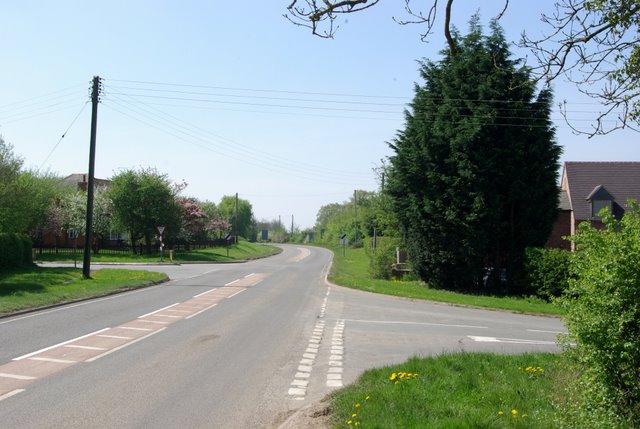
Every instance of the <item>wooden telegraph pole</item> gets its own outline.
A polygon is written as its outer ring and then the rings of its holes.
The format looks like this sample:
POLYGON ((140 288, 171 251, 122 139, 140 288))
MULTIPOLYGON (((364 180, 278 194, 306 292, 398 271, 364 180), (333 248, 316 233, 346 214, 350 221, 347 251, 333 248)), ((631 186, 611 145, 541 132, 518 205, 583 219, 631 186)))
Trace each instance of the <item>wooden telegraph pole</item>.
POLYGON ((97 119, 97 115, 100 91, 101 91, 101 80, 98 76, 94 76, 93 80, 91 97, 92 105, 91 133, 90 138, 89 166, 87 188, 87 200, 86 219, 83 266, 83 276, 86 280, 90 278, 90 272, 91 252, 93 235, 92 230, 93 217, 94 189, 95 151, 96 145, 97 119))

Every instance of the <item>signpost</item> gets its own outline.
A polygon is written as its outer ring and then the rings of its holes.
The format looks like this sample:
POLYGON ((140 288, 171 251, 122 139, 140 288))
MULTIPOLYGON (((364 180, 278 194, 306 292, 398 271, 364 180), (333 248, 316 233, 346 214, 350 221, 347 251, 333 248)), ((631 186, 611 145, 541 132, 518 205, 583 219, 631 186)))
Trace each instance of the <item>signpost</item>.
POLYGON ((161 262, 163 262, 163 251, 164 247, 163 240, 163 233, 165 229, 165 226, 157 226, 157 229, 159 233, 159 242, 160 240, 159 248, 161 256, 161 262))

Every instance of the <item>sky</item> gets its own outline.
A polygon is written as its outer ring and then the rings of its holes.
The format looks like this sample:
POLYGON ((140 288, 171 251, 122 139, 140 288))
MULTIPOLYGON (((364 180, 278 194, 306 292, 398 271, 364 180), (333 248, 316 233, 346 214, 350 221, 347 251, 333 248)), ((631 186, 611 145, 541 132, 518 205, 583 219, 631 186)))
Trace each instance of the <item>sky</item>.
MULTIPOLYGON (((24 159, 24 167, 65 176, 88 171, 91 108, 88 93, 93 76, 100 76, 104 85, 98 110, 95 177, 108 178, 126 169, 154 168, 172 181, 188 183, 182 194, 218 203, 223 196, 237 194, 251 203, 257 220, 278 220, 302 228, 313 227, 320 206, 350 199, 355 189, 373 191, 380 187, 374 169, 393 153, 387 145, 404 126, 404 109, 411 100, 415 83, 420 83, 419 59, 439 60, 445 44, 440 25, 424 44, 420 39, 421 25, 397 25, 391 17, 404 18, 403 0, 386 0, 364 12, 345 16, 334 39, 320 39, 305 28, 295 26, 283 17, 289 0, 202 1, 114 0, 107 2, 26 0, 21 2, 0 0, 0 135, 14 147, 14 153, 24 159)), ((592 138, 573 134, 558 112, 553 113, 557 139, 564 151, 560 161, 640 161, 636 132, 624 131, 592 138)), ((553 0, 513 0, 501 21, 508 41, 516 41, 523 30, 536 36, 545 30, 539 19, 542 12, 552 13, 553 0)), ((554 82, 555 102, 566 100, 575 125, 589 127, 588 119, 601 109, 593 100, 583 98, 567 81, 554 82)), ((503 0, 463 1, 453 3, 454 24, 464 33, 470 16, 478 11, 484 24, 502 10, 503 0)), ((515 56, 524 57, 529 53, 512 47, 515 56)))

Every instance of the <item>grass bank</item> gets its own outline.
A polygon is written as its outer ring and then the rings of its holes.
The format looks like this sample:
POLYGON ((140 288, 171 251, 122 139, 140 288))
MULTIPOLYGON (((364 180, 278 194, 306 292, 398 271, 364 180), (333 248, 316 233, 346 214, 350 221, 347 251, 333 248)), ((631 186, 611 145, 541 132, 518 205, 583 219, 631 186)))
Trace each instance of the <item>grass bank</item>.
MULTIPOLYGON (((273 246, 263 245, 241 241, 238 244, 227 247, 217 247, 174 252, 173 261, 178 263, 199 262, 225 262, 244 261, 272 255, 280 252, 280 249, 273 246)), ((135 263, 156 263, 161 262, 161 256, 157 251, 150 255, 128 254, 111 255, 104 253, 100 253, 92 255, 92 262, 135 263)), ((44 254, 36 254, 36 260, 41 261, 74 262, 74 258, 74 254, 53 254, 48 253, 44 254)), ((165 250, 162 262, 169 262, 169 252, 165 250)), ((81 251, 75 255, 76 260, 81 263, 82 259, 82 255, 81 251)))
POLYGON ((413 358, 403 364, 371 370, 364 373, 354 385, 338 391, 332 395, 332 427, 337 428, 475 428, 554 428, 556 381, 560 371, 560 356, 552 354, 528 354, 513 356, 506 356, 483 353, 445 354, 431 358, 413 358))
POLYGON ((553 315, 562 315, 562 309, 557 306, 534 297, 519 297, 476 295, 458 293, 430 288, 422 282, 416 281, 395 281, 370 279, 369 274, 369 260, 363 249, 347 249, 343 254, 343 249, 334 249, 334 257, 332 269, 329 279, 336 284, 366 291, 402 297, 420 299, 485 308, 500 309, 524 313, 533 313, 553 315))
POLYGON ((32 267, 0 272, 0 315, 18 311, 52 305, 74 300, 99 296, 119 291, 141 287, 167 280, 166 274, 155 272, 118 269, 101 269, 92 274, 92 279, 83 279, 81 269, 41 267, 32 267))

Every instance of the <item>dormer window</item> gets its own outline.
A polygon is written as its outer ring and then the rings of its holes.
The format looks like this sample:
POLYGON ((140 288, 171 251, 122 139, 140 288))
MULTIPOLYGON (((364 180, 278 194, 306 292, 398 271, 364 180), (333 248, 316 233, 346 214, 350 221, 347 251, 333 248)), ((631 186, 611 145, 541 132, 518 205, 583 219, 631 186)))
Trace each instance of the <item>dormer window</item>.
POLYGON ((613 201, 614 199, 609 192, 605 189, 603 185, 597 185, 586 199, 587 201, 591 203, 591 213, 592 219, 596 219, 598 220, 602 219, 602 215, 600 213, 604 208, 608 209, 609 213, 613 213, 613 201))
POLYGON ((602 215, 600 214, 603 209, 608 209, 609 213, 612 213, 612 201, 610 200, 592 200, 591 205, 592 203, 592 217, 595 219, 602 219, 602 215))

